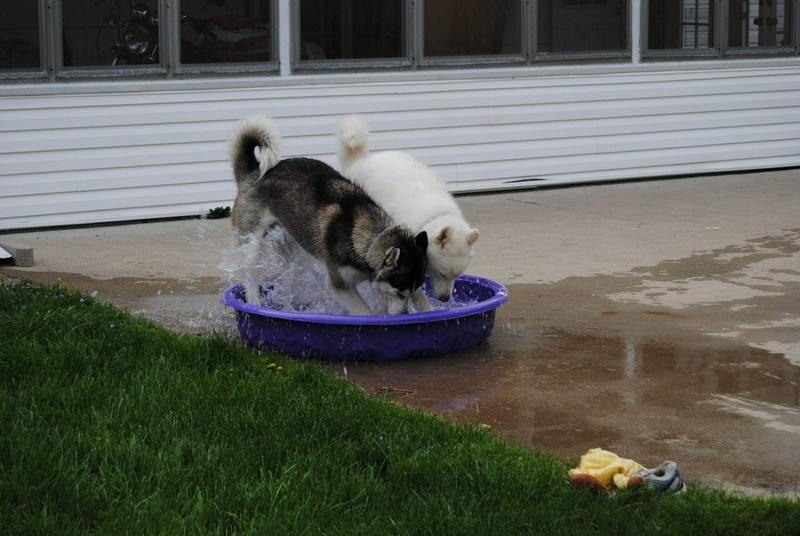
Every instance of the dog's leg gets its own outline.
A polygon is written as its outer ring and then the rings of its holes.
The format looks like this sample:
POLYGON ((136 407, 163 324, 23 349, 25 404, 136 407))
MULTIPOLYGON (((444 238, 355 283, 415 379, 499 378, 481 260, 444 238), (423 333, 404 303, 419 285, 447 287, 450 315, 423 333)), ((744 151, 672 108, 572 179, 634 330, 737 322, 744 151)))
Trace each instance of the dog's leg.
POLYGON ((338 272, 332 273, 329 267, 326 282, 327 289, 333 296, 345 309, 351 315, 371 315, 373 314, 370 308, 358 292, 356 285, 363 276, 346 270, 345 274, 338 272))
POLYGON ((285 239, 285 230, 278 224, 277 220, 269 210, 263 208, 258 226, 246 236, 246 244, 242 246, 243 250, 242 260, 243 282, 245 289, 247 303, 258 306, 262 305, 261 284, 267 276, 276 276, 279 272, 280 262, 282 261, 280 247, 275 245, 285 239))
POLYGON ((391 312, 387 299, 385 297, 381 296, 376 305, 376 309, 374 311, 374 315, 381 315, 396 314, 391 312))
POLYGON ((424 291, 420 288, 411 293, 410 297, 412 302, 416 306, 417 311, 421 312, 425 312, 432 311, 433 307, 424 291))
POLYGON ((380 298, 375 306, 375 314, 380 315, 394 315, 405 314, 409 312, 409 307, 410 295, 403 297, 398 294, 396 289, 386 282, 374 285, 373 288, 379 293, 380 298))
POLYGON ((246 302, 252 305, 261 305, 260 290, 261 276, 259 266, 259 261, 261 254, 261 241, 254 232, 248 237, 248 241, 241 246, 242 253, 241 258, 242 281, 245 291, 245 298, 246 302))
POLYGON ((368 316, 373 314, 369 307, 357 291, 356 289, 338 289, 331 287, 329 289, 333 295, 346 310, 351 315, 363 315, 368 316))

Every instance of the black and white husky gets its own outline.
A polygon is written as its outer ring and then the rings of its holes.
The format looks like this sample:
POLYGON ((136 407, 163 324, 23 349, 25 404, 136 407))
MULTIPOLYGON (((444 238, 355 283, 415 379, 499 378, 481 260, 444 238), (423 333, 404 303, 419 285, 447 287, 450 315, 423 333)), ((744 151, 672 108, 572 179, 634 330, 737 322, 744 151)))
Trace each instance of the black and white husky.
MULTIPOLYGON (((232 214, 232 222, 241 242, 251 242, 257 246, 266 240, 274 239, 284 232, 307 252, 322 262, 327 272, 327 288, 350 314, 358 315, 407 313, 410 294, 421 287, 427 265, 426 250, 428 243, 426 231, 415 234, 405 226, 398 225, 359 187, 346 179, 324 162, 307 158, 280 159, 280 135, 273 121, 265 116, 249 116, 238 124, 231 142, 230 155, 238 190, 232 214), (367 279, 382 297, 376 311, 372 311, 358 292, 355 285, 367 279)), ((257 304, 260 297, 258 283, 260 279, 253 255, 245 255, 245 289, 248 302, 257 304)))

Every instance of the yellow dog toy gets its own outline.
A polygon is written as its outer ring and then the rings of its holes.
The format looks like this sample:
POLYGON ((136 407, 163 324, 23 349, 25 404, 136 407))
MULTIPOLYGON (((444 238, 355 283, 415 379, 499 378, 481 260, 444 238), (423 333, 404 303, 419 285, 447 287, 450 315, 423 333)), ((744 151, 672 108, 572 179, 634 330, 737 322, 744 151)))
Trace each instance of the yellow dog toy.
POLYGON ((578 467, 569 471, 570 480, 575 484, 581 484, 607 491, 612 484, 619 489, 626 489, 632 485, 637 485, 643 482, 642 477, 636 477, 636 473, 645 467, 631 459, 624 459, 613 453, 599 448, 593 448, 581 457, 578 467))
POLYGON ((611 452, 594 447, 581 457, 578 467, 569 471, 570 481, 573 485, 588 487, 596 491, 608 492, 612 484, 618 489, 625 489, 647 483, 659 492, 679 492, 686 489, 676 462, 666 461, 654 469, 648 469, 633 460, 622 458, 611 452))

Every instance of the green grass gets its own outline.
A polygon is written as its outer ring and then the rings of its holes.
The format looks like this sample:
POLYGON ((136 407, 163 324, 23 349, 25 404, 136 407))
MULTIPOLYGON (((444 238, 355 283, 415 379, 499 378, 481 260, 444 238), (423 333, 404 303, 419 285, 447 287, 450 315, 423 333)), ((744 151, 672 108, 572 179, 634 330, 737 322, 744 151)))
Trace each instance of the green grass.
POLYGON ((503 441, 486 431, 374 398, 315 363, 293 361, 277 355, 261 355, 219 335, 195 336, 172 333, 150 322, 58 286, 0 283, 0 526, 5 534, 231 534, 643 534, 659 532, 689 534, 800 534, 800 503, 782 498, 744 498, 692 485, 686 494, 662 497, 644 489, 600 497, 565 485, 569 466, 557 458, 503 441))

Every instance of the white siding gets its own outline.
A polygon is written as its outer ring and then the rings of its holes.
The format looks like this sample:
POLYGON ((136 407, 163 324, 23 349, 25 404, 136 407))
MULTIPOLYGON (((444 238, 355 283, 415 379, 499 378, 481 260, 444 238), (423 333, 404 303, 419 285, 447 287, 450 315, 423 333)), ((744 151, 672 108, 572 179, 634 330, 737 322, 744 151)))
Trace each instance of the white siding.
POLYGON ((275 116, 283 132, 285 156, 314 156, 335 165, 335 133, 340 119, 347 113, 362 113, 370 124, 372 150, 403 148, 437 169, 453 191, 460 192, 649 177, 796 166, 800 165, 800 64, 742 68, 731 62, 730 67, 660 71, 652 69, 577 75, 536 75, 510 69, 491 76, 471 71, 444 79, 389 77, 371 83, 357 76, 325 84, 325 77, 284 77, 279 84, 250 87, 201 88, 197 83, 169 91, 139 83, 138 91, 27 95, 14 87, 0 90, 0 230, 203 214, 214 206, 231 205, 235 192, 227 158, 227 139, 236 120, 254 110, 275 116))

